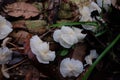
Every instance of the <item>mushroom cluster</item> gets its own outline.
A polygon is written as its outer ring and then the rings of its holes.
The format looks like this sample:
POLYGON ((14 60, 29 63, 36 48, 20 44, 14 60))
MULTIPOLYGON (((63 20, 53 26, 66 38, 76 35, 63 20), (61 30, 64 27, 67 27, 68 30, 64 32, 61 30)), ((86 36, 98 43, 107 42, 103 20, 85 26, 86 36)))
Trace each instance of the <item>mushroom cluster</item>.
POLYGON ((56 55, 55 56, 55 51, 53 51, 49 50, 49 43, 45 42, 44 42, 36 35, 32 36, 32 38, 30 40, 30 46, 32 52, 34 52, 32 53, 36 55, 37 60, 41 63, 45 64, 49 64, 49 61, 53 61, 55 59, 56 55))
POLYGON ((61 43, 59 44, 65 48, 69 48, 76 43, 83 40, 85 38, 86 34, 82 34, 81 32, 83 30, 78 28, 72 27, 72 28, 68 26, 62 26, 61 29, 58 29, 54 31, 53 36, 53 37, 55 41, 61 43))

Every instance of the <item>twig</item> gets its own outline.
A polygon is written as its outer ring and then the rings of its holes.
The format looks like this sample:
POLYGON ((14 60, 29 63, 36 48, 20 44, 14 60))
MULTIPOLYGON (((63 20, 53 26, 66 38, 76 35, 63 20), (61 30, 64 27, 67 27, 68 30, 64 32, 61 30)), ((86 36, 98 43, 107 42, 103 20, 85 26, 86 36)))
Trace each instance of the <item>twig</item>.
POLYGON ((9 70, 15 68, 28 60, 26 57, 25 59, 24 59, 20 62, 8 68, 4 69, 4 71, 8 71, 9 70))

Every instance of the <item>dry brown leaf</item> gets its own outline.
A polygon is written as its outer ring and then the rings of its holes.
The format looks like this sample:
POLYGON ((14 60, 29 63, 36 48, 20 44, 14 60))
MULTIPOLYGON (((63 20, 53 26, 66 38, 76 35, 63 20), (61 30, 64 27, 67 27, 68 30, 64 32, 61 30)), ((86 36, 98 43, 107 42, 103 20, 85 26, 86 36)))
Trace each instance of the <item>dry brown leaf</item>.
POLYGON ((10 35, 15 39, 15 43, 16 42, 19 44, 23 45, 25 41, 26 40, 28 35, 31 35, 27 32, 23 31, 17 31, 19 32, 14 32, 10 35))
POLYGON ((39 14, 39 10, 35 7, 32 5, 28 3, 22 2, 15 2, 17 3, 10 4, 4 7, 6 8, 4 10, 7 14, 8 12, 8 15, 15 17, 20 17, 21 16, 25 18, 25 19, 29 19, 28 18, 37 16, 39 14))

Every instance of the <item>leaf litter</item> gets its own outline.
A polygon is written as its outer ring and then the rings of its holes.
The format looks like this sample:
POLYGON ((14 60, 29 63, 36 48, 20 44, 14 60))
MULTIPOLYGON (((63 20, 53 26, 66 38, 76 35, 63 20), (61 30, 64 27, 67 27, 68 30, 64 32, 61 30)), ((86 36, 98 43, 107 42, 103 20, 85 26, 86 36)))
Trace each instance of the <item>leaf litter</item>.
MULTIPOLYGON (((110 32, 111 31, 114 31, 114 35, 113 32, 109 33, 109 29, 104 33, 96 37, 94 32, 92 32, 83 28, 81 24, 74 25, 74 22, 79 22, 79 19, 82 15, 79 13, 78 8, 78 3, 76 6, 77 0, 73 1, 67 0, 44 0, 46 1, 40 0, 25 0, 19 1, 19 0, 11 2, 11 3, 3 4, 7 2, 6 0, 5 1, 1 1, 1 5, 4 7, 1 7, 0 12, 5 18, 11 22, 13 26, 13 30, 8 36, 12 38, 11 41, 7 42, 6 44, 9 48, 13 50, 12 60, 6 64, 7 68, 6 69, 5 67, 6 71, 5 73, 4 70, 0 71, 0 80, 6 80, 5 75, 7 78, 9 73, 10 77, 8 80, 19 80, 17 79, 23 80, 21 79, 28 80, 82 80, 82 78, 88 70, 88 69, 90 65, 88 65, 84 67, 84 71, 77 77, 63 78, 59 70, 60 68, 60 64, 63 59, 68 57, 76 59, 82 61, 84 65, 85 63, 85 59, 84 61, 85 56, 89 54, 90 50, 95 49, 96 49, 99 54, 103 51, 103 50, 111 41, 109 36, 106 35, 109 35, 113 37, 111 38, 115 38, 116 35, 119 34, 119 29, 118 27, 114 29, 112 25, 110 26, 108 25, 106 26, 111 28, 110 32), (72 23, 70 24, 69 23, 73 21, 73 26, 77 28, 81 28, 83 29, 83 33, 87 33, 87 35, 84 40, 84 42, 81 42, 77 43, 70 48, 68 49, 64 48, 58 43, 54 41, 52 37, 53 33, 55 30, 61 28, 59 27, 64 25, 59 23, 63 22, 61 23, 67 23, 68 21, 67 25, 72 25, 72 23), (45 64, 39 63, 36 57, 32 52, 30 46, 30 39, 33 35, 37 35, 44 41, 48 42, 50 49, 50 50, 55 51, 56 56, 55 60, 50 62, 50 64, 45 64), (1 74, 4 73, 3 75, 1 74)), ((113 55, 111 59, 111 55, 106 55, 104 59, 96 66, 96 68, 88 80, 94 80, 107 79, 107 80, 119 78, 117 75, 119 75, 120 71, 118 67, 120 66, 115 60, 114 62, 113 55), (107 74, 107 76, 100 75, 99 76, 100 73, 105 74, 107 74), (114 76, 109 75, 109 74, 113 74, 114 76), (118 66, 112 66, 114 65, 112 64, 116 65, 118 66), (104 77, 101 79, 101 76, 104 77)), ((111 49, 112 53, 110 54, 118 55, 119 51, 120 51, 118 47, 117 47, 119 43, 118 41, 116 48, 111 49)), ((110 13, 112 14, 106 12, 104 15, 108 14, 107 15, 105 20, 110 22, 108 23, 112 24, 107 17, 114 14, 110 13)), ((101 21, 98 21, 96 25, 101 25, 101 21)), ((82 5, 86 5, 89 3, 85 3, 82 5)), ((0 40, 1 45, 3 40, 0 40)), ((118 58, 117 60, 119 60, 119 55, 118 58)), ((113 6, 113 10, 115 9, 113 6)), ((2 70, 3 68, 0 67, 2 70)))

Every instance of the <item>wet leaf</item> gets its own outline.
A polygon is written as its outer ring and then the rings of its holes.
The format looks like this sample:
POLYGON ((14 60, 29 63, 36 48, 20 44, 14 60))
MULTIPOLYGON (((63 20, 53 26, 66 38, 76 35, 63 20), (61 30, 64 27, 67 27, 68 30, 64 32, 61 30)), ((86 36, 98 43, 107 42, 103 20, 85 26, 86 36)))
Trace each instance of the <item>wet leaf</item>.
POLYGON ((31 35, 28 35, 26 39, 25 40, 24 49, 24 53, 22 54, 26 55, 31 59, 35 59, 35 56, 32 52, 30 46, 30 41, 31 35))
POLYGON ((42 34, 46 32, 47 28, 47 26, 46 28, 47 24, 46 21, 42 20, 21 20, 19 21, 13 22, 12 25, 13 23, 13 28, 19 30, 21 29, 22 30, 29 32, 33 34, 36 34, 37 33, 41 35, 42 34))
POLYGON ((76 45, 73 52, 72 58, 77 59, 81 61, 83 61, 86 53, 86 45, 83 43, 80 43, 76 44, 76 45))
POLYGON ((10 16, 16 17, 20 17, 21 16, 25 18, 25 19, 29 19, 28 18, 37 16, 39 14, 39 10, 35 7, 32 5, 28 3, 22 2, 17 2, 15 3, 9 4, 6 6, 5 7, 4 11, 10 16))
POLYGON ((25 41, 27 38, 27 36, 31 35, 27 32, 25 31, 20 31, 16 32, 14 31, 11 35, 14 39, 16 44, 17 41, 18 44, 23 45, 25 41))
POLYGON ((66 56, 68 54, 69 50, 67 49, 63 49, 60 53, 61 56, 66 56))

